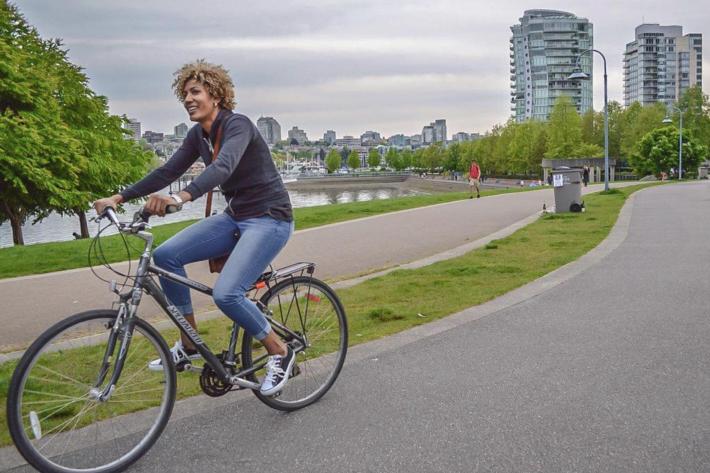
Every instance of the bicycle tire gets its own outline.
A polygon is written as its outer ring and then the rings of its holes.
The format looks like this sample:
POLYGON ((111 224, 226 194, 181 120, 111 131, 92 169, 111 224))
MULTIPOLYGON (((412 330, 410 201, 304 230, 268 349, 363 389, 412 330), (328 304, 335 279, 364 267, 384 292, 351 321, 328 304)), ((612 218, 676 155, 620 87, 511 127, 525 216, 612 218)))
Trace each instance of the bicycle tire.
MULTIPOLYGON (((273 319, 287 326, 296 332, 305 333, 309 344, 308 348, 296 354, 296 368, 300 373, 293 375, 279 395, 275 396, 264 396, 257 390, 252 390, 258 399, 272 408, 284 411, 291 411, 303 408, 317 401, 330 389, 340 373, 347 353, 348 339, 347 321, 343 306, 334 291, 322 281, 306 276, 298 276, 281 281, 268 291, 259 301, 272 312, 273 319), (298 302, 299 291, 305 295, 302 302, 308 302, 303 308, 305 323, 303 316, 289 326, 289 315, 274 309, 282 309, 286 298, 298 302), (327 318, 338 324, 337 331, 331 330, 325 334, 327 318), (308 379, 316 379, 315 389, 309 388, 308 379), (307 312, 317 305, 313 312, 309 323, 307 312), (311 353, 314 357, 308 358, 311 353), (284 294, 284 299, 279 299, 284 294)), ((253 340, 250 334, 245 333, 242 340, 242 362, 245 369, 251 368, 255 359, 264 358, 266 354, 260 343, 253 340)), ((262 373, 258 372, 249 377, 251 381, 259 382, 259 377, 262 373)), ((301 311, 299 305, 295 304, 296 308, 301 311)))
MULTIPOLYGON (((176 392, 176 376, 169 349, 160 334, 148 322, 136 317, 121 376, 107 402, 92 399, 90 393, 67 395, 75 391, 82 392, 96 382, 106 349, 101 343, 96 344, 96 338, 107 338, 117 316, 117 310, 92 310, 73 315, 46 330, 27 350, 14 371, 9 388, 7 403, 7 416, 9 429, 13 442, 25 460, 40 471, 56 473, 110 473, 122 471, 143 456, 152 446, 164 430, 173 409, 176 392), (154 410, 149 410, 140 419, 123 415, 151 407, 148 401, 159 402, 155 419, 146 427, 144 435, 137 435, 135 429, 150 422, 147 418, 154 410), (155 356, 154 349, 163 362, 163 371, 152 372, 132 383, 130 382, 146 369, 145 358, 155 356), (97 455, 121 450, 121 443, 130 445, 124 454, 107 462, 96 460, 97 455), (73 414, 77 408, 80 412, 57 426, 47 419, 55 414, 59 418, 73 414), (52 444, 63 445, 66 450, 57 455, 45 450, 52 444), (54 403, 65 403, 61 398, 76 399, 57 411, 54 403), (44 393, 29 389, 35 386, 46 386, 53 381, 44 393), (75 371, 70 374, 60 373, 64 366, 75 371), (150 396, 150 392, 158 393, 155 400, 142 399, 150 396), (110 428, 115 436, 112 444, 105 438, 111 434, 110 428), (73 362, 61 364, 62 360, 73 355, 73 362), (42 416, 50 409, 50 414, 40 420, 38 412, 32 409, 38 409, 42 416), (114 409, 121 405, 129 405, 117 414, 114 409), (82 423, 82 416, 94 421, 87 425, 82 423), (41 404, 43 395, 47 398, 48 409, 41 404), (92 456, 98 464, 86 466, 92 456), (84 439, 95 431, 93 442, 84 439), (67 390, 62 395, 51 386, 67 390), (95 330, 82 338, 75 336, 87 333, 88 329, 95 330), (48 423, 48 431, 44 432, 42 423, 48 423), (97 363, 92 355, 100 352, 97 363), (71 344, 78 352, 70 353, 71 344), (32 400, 39 393, 40 401, 32 400), (64 433, 64 424, 71 430, 64 433), (94 379, 87 383, 83 379, 94 379), (56 433, 48 435, 60 427, 56 433), (70 466, 71 461, 78 465, 70 466)), ((120 342, 113 349, 114 354, 119 350, 120 342)), ((109 370, 107 380, 113 371, 109 370)))

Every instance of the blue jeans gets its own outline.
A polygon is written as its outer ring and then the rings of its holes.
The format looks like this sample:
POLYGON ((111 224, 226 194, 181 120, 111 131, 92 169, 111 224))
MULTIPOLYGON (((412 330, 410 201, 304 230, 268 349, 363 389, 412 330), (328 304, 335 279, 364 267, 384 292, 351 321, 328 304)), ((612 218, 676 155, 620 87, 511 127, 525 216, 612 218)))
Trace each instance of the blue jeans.
MULTIPOLYGON (((208 217, 179 232, 157 248, 153 254, 155 266, 186 277, 184 266, 189 263, 229 254, 228 259, 214 286, 213 298, 217 306, 228 316, 258 340, 264 339, 271 330, 269 323, 256 305, 244 295, 285 245, 294 230, 293 222, 280 221, 269 216, 265 216, 238 221, 226 213, 208 217)), ((189 288, 161 277, 161 285, 169 301, 184 314, 193 314, 189 288)))

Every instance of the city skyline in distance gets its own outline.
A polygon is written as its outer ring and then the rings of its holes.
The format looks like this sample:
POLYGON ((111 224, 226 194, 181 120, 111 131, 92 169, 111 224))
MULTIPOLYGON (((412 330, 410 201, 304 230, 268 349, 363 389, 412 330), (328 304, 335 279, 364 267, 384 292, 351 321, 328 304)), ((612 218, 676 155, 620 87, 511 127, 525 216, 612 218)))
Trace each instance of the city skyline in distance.
MULTIPOLYGON (((710 12, 695 2, 678 1, 670 11, 666 2, 648 2, 640 7, 602 0, 590 5, 584 2, 555 2, 544 4, 517 1, 507 3, 447 1, 434 5, 416 1, 400 7, 374 2, 290 1, 240 5, 216 1, 210 9, 195 10, 193 3, 181 2, 146 4, 134 0, 112 5, 98 2, 23 0, 16 5, 43 37, 62 37, 72 62, 84 67, 94 91, 108 97, 112 113, 138 118, 144 130, 169 131, 179 122, 191 123, 170 89, 173 72, 183 63, 202 57, 225 65, 231 72, 237 86, 237 110, 256 121, 260 116, 274 116, 285 131, 297 125, 311 136, 321 136, 328 128, 340 135, 358 136, 369 129, 387 136, 400 133, 407 135, 420 134, 423 126, 438 118, 446 118, 449 135, 461 131, 482 133, 510 118, 509 46, 510 28, 526 10, 538 8, 565 10, 594 23, 594 43, 609 59, 609 98, 623 103, 622 61, 625 44, 634 39, 634 29, 643 22, 683 26, 684 32, 708 35, 710 12)), ((601 110, 601 64, 595 57, 594 109, 601 110)), ((709 83, 707 58, 703 57, 704 88, 709 83)))

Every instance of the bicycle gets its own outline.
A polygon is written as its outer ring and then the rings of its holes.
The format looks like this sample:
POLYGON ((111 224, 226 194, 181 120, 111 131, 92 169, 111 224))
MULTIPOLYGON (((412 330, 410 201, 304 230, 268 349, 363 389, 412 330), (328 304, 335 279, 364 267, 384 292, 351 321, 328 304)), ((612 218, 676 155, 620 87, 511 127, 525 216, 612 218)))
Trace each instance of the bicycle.
MULTIPOLYGON (((73 315, 49 328, 29 347, 15 369, 8 392, 7 415, 11 437, 22 456, 39 471, 101 473, 122 471, 143 456, 159 438, 170 417, 176 397, 176 370, 196 369, 192 364, 175 367, 168 347, 160 332, 136 314, 143 295, 150 295, 182 333, 190 339, 205 361, 200 373, 200 387, 206 395, 217 397, 233 390, 250 389, 265 405, 284 411, 300 409, 320 399, 334 383, 345 361, 348 335, 345 311, 335 292, 313 276, 315 264, 303 262, 263 273, 250 290, 251 296, 264 313, 272 328, 294 351, 297 357, 291 378, 282 391, 271 397, 262 396, 259 390, 268 354, 245 331, 241 336, 240 353, 236 349, 240 338, 240 326, 232 324, 227 350, 214 354, 176 307, 169 302, 153 276, 160 276, 211 296, 211 287, 151 265, 152 235, 149 231, 148 216, 137 213, 132 222, 120 222, 113 208, 107 208, 98 219, 107 218, 120 234, 136 236, 145 242, 135 274, 129 277, 134 283, 123 293, 114 280, 109 288, 118 295, 117 308, 87 311, 73 315), (148 361, 161 358, 161 371, 148 370, 148 361), (128 415, 142 410, 140 417, 128 415)), ((102 229, 93 241, 99 241, 102 229)), ((180 210, 172 205, 170 211, 180 210)))

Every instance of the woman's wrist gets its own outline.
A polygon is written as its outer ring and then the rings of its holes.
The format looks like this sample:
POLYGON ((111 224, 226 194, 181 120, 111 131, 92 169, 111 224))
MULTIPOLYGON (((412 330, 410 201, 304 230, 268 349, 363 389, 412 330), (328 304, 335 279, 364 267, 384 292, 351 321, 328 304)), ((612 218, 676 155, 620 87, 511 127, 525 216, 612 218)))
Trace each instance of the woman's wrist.
POLYGON ((176 194, 179 198, 180 198, 183 203, 188 202, 192 200, 192 195, 188 192, 184 191, 181 191, 176 194))
POLYGON ((112 196, 111 197, 111 198, 114 202, 117 206, 118 205, 124 202, 124 199, 122 195, 120 194, 116 194, 112 196))

